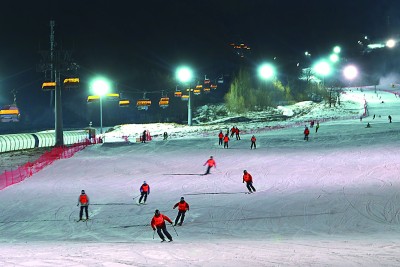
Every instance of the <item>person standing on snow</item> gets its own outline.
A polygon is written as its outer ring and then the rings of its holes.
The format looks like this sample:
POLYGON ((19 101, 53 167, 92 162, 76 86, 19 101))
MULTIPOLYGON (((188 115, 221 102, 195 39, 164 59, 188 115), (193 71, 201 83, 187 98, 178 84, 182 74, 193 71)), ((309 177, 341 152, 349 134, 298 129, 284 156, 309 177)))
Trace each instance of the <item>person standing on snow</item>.
POLYGON ((246 186, 249 191, 249 193, 257 192, 256 191, 256 190, 252 184, 253 182, 252 177, 246 170, 242 171, 244 172, 243 177, 243 183, 246 182, 246 186))
POLYGON ((389 123, 392 123, 392 118, 390 114, 388 117, 389 121, 389 123))
POLYGON ((78 203, 77 206, 81 205, 80 206, 79 221, 83 220, 82 219, 83 214, 83 210, 85 210, 86 220, 90 219, 89 218, 88 214, 89 198, 85 193, 85 190, 81 190, 81 194, 78 199, 78 203))
POLYGON ((165 238, 163 234, 164 233, 167 238, 168 238, 171 243, 172 240, 173 242, 172 237, 168 231, 167 232, 165 221, 168 221, 171 225, 172 223, 172 222, 168 216, 161 214, 159 210, 155 210, 155 214, 152 219, 151 222, 151 226, 154 232, 155 231, 157 230, 157 232, 163 243, 165 240, 165 238))
POLYGON ((216 163, 214 159, 213 160, 213 156, 209 156, 211 157, 203 164, 203 166, 207 165, 207 169, 204 175, 210 174, 210 169, 214 166, 215 169, 216 167, 216 163))
POLYGON ((315 132, 317 133, 320 126, 318 121, 316 125, 315 132))
POLYGON ((142 143, 146 143, 146 130, 144 130, 142 134, 141 141, 142 143))
POLYGON ((253 135, 251 138, 251 150, 253 147, 253 145, 255 150, 256 148, 256 137, 253 135))
POLYGON ((231 133, 230 137, 232 138, 234 135, 236 131, 236 127, 234 126, 233 126, 230 131, 231 131, 231 133))
POLYGON ((145 204, 147 199, 147 197, 150 193, 150 186, 145 182, 147 181, 144 181, 140 188, 140 191, 141 195, 138 202, 139 202, 140 205, 143 198, 144 198, 143 204, 145 204))
POLYGON ((240 130, 239 131, 238 127, 235 128, 236 140, 240 140, 240 134, 239 136, 240 130))
POLYGON ((224 135, 222 131, 222 129, 218 135, 219 141, 219 145, 222 145, 223 143, 223 139, 224 135))
POLYGON ((228 141, 229 143, 229 139, 230 140, 228 135, 226 134, 224 137, 223 142, 224 140, 224 148, 229 148, 228 141))
POLYGON ((174 226, 178 225, 177 224, 180 226, 182 226, 182 224, 184 220, 186 211, 189 211, 189 205, 186 201, 185 203, 184 197, 181 197, 180 201, 173 206, 173 208, 174 210, 177 206, 178 208, 178 214, 175 220, 174 226), (178 222, 179 220, 180 219, 179 225, 178 222))
POLYGON ((304 140, 307 140, 308 142, 308 136, 310 132, 309 131, 308 127, 306 125, 304 132, 304 140))

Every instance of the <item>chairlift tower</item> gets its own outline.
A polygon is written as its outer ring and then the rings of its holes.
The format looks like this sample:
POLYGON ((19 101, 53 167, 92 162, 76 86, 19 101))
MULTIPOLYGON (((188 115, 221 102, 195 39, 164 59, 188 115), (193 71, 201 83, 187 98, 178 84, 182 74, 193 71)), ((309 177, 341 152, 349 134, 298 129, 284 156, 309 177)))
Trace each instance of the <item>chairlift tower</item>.
POLYGON ((38 67, 38 71, 43 72, 46 74, 50 74, 50 78, 51 82, 55 82, 54 92, 55 91, 54 97, 55 101, 55 146, 64 146, 63 133, 62 104, 61 89, 61 75, 73 71, 77 71, 79 66, 71 60, 71 52, 57 49, 55 39, 54 29, 55 27, 55 21, 51 20, 50 23, 50 51, 39 51, 43 58, 38 67))

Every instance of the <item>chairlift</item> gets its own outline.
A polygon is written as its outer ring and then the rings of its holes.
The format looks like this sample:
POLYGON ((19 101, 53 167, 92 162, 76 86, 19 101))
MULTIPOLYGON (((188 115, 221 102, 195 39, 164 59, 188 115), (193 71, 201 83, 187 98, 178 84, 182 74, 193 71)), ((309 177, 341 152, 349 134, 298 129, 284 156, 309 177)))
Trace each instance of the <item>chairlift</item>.
POLYGON ((79 78, 65 78, 63 84, 64 84, 64 88, 67 89, 71 89, 80 87, 79 86, 79 82, 80 82, 79 78))
POLYGON ((42 86, 42 90, 44 91, 48 91, 55 90, 56 84, 56 82, 52 82, 46 81, 48 82, 43 82, 42 86))
POLYGON ((210 91, 210 87, 206 87, 203 89, 205 93, 209 93, 210 91))
POLYGON ((139 111, 140 110, 148 110, 148 108, 151 104, 151 99, 150 101, 147 97, 146 99, 146 93, 144 93, 143 98, 138 100, 137 101, 136 105, 139 111))
POLYGON ((220 78, 219 77, 217 82, 220 84, 223 84, 224 83, 223 74, 220 78))
POLYGON ((212 84, 211 83, 210 88, 214 90, 217 89, 217 85, 216 84, 212 84))
POLYGON ((105 100, 110 101, 119 101, 120 99, 120 94, 118 93, 110 93, 105 95, 105 100))
POLYGON ((178 88, 178 86, 176 86, 176 91, 175 89, 174 96, 177 97, 181 97, 182 95, 181 89, 180 91, 178 88))
POLYGON ((210 85, 210 79, 207 78, 205 74, 204 84, 208 85, 209 83, 210 85))
POLYGON ((194 95, 200 95, 201 93, 201 89, 198 89, 197 86, 196 87, 193 91, 194 95))
POLYGON ((189 99, 189 95, 182 95, 181 97, 182 101, 188 101, 189 99))
POLYGON ((98 102, 100 98, 100 96, 95 95, 91 95, 87 97, 87 103, 89 103, 98 102))
POLYGON ((3 122, 19 122, 20 116, 20 112, 16 104, 10 104, 12 105, 7 105, 3 106, 0 110, 0 121, 3 122))
POLYGON ((169 98, 167 97, 162 97, 159 102, 159 106, 162 108, 167 108, 169 105, 169 98))
POLYGON ((119 106, 122 107, 129 107, 130 103, 130 100, 126 99, 123 99, 119 100, 119 106))

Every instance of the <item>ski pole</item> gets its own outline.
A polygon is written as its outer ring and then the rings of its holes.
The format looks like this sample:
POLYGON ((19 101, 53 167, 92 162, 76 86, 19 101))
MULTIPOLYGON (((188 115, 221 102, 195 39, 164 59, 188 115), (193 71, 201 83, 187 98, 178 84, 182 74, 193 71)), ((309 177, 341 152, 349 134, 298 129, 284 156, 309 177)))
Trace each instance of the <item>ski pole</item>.
POLYGON ((177 236, 178 236, 178 234, 173 224, 171 222, 171 225, 173 228, 177 236))
POLYGON ((140 196, 142 194, 137 195, 139 196, 133 197, 133 200, 140 196))

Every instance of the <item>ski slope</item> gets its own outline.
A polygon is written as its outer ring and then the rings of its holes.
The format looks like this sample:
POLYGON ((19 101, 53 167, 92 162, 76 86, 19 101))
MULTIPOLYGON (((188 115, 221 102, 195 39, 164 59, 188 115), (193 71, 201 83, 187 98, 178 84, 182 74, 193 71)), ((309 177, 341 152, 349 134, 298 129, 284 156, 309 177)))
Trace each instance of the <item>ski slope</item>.
MULTIPOLYGON (((400 99, 391 92, 367 90, 348 90, 348 98, 367 99, 369 114, 362 122, 358 119, 322 122, 317 134, 312 127, 309 142, 303 140, 304 125, 257 133, 257 149, 250 150, 250 134, 243 134, 240 141, 231 139, 228 150, 218 145, 217 130, 204 134, 188 131, 184 138, 178 137, 163 141, 161 137, 147 143, 107 143, 88 147, 71 158, 58 161, 23 182, 0 191, 0 266, 252 266, 399 266, 400 203, 399 160, 400 99), (171 208, 183 196, 191 206, 182 227, 166 226, 175 241, 171 243, 161 243, 157 233, 154 238, 149 224, 156 208, 173 220, 178 212, 171 208), (86 222, 75 222, 78 217, 77 199, 83 188, 90 198, 90 220, 86 222), (139 187, 145 179, 152 189, 146 205, 137 205, 132 198, 139 196, 139 187), (256 193, 249 195, 241 177, 245 169, 253 176, 256 193), (218 167, 211 170, 211 175, 201 176, 207 168, 203 165, 211 154, 216 161, 218 167), (387 122, 389 113, 393 119, 392 123, 387 122), (367 122, 371 123, 372 128, 365 128, 367 122)), ((241 124, 246 133, 252 130, 241 124)))

